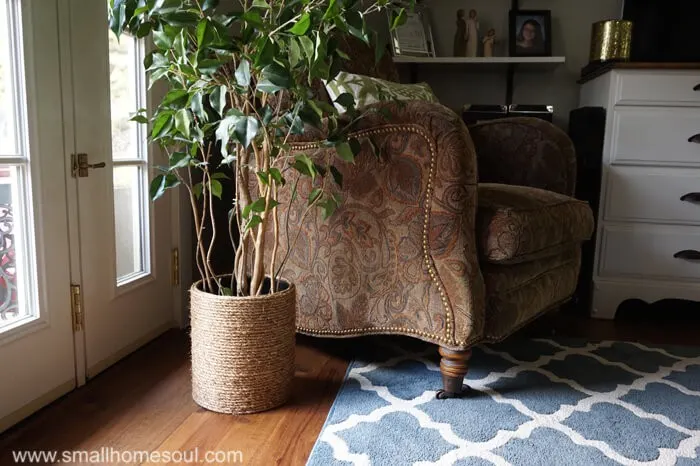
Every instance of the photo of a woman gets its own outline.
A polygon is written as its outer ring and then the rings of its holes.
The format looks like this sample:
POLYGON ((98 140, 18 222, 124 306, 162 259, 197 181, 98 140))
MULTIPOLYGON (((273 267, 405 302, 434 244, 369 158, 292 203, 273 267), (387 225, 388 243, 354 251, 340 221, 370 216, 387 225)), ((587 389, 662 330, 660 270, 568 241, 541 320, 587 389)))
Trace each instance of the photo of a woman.
POLYGON ((547 56, 551 55, 551 49, 550 28, 551 20, 549 15, 549 11, 521 11, 511 11, 511 37, 510 48, 512 56, 547 56))
POLYGON ((544 52, 544 40, 543 29, 540 23, 534 19, 527 19, 521 24, 516 40, 516 45, 518 54, 540 54, 544 52))

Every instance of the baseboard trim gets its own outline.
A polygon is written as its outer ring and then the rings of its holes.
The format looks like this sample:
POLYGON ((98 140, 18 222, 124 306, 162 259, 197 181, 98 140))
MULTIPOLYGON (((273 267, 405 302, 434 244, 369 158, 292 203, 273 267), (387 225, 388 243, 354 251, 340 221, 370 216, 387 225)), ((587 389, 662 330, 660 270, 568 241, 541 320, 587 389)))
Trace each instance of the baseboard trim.
POLYGON ((178 328, 177 323, 173 321, 158 327, 132 343, 126 346, 114 354, 106 358, 87 368, 86 377, 88 379, 92 378, 119 361, 172 328, 178 328))
POLYGON ((4 417, 0 418, 0 433, 3 432, 59 398, 65 394, 73 390, 76 386, 76 382, 74 378, 71 379, 61 384, 44 394, 4 417))

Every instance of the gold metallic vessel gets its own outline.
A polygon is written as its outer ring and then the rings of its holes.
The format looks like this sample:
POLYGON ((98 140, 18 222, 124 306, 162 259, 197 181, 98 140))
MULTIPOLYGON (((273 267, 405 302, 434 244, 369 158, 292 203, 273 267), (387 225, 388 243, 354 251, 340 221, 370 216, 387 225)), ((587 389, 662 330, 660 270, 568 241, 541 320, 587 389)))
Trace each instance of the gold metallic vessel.
POLYGON ((633 22, 624 20, 607 20, 594 23, 592 27, 590 55, 590 62, 603 62, 612 60, 617 61, 629 61, 630 57, 631 42, 633 22))

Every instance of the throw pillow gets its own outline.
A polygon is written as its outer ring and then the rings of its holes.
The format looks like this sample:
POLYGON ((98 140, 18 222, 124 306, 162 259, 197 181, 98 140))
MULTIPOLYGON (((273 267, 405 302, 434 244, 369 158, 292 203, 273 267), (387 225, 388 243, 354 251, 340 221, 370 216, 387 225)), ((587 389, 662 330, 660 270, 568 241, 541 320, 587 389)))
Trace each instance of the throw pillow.
MULTIPOLYGON (((354 97, 356 108, 361 108, 380 101, 401 100, 419 100, 431 102, 439 102, 427 83, 409 84, 402 84, 362 75, 340 72, 333 81, 325 81, 326 90, 333 102, 343 93, 349 93, 354 97)), ((335 103, 336 108, 342 113, 345 109, 340 105, 335 103)))

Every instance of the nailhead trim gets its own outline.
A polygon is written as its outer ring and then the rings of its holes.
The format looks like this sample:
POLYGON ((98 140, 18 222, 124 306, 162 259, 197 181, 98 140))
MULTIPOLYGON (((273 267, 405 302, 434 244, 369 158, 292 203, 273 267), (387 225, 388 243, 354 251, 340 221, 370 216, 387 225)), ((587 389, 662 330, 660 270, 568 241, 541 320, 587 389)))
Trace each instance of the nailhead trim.
MULTIPOLYGON (((434 178, 436 171, 437 152, 434 142, 421 127, 413 125, 393 125, 374 129, 357 131, 349 134, 353 137, 360 137, 402 132, 409 132, 423 137, 429 146, 430 154, 430 165, 423 210, 424 216, 424 221, 422 237, 422 242, 424 261, 431 279, 438 289, 446 315, 445 334, 442 336, 404 327, 380 327, 347 329, 334 331, 326 330, 315 330, 298 327, 298 331, 321 335, 335 334, 342 335, 361 333, 372 331, 409 333, 430 338, 453 345, 462 346, 463 342, 455 340, 452 332, 454 317, 449 301, 430 254, 429 245, 429 228, 434 182, 434 178)), ((305 143, 291 144, 292 150, 307 150, 321 147, 320 141, 313 143, 305 143)))

